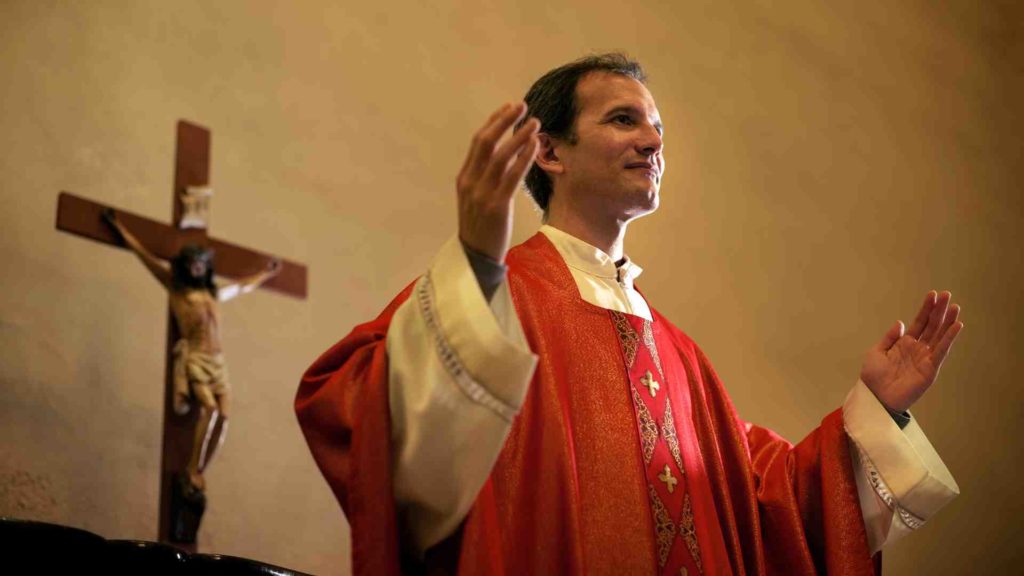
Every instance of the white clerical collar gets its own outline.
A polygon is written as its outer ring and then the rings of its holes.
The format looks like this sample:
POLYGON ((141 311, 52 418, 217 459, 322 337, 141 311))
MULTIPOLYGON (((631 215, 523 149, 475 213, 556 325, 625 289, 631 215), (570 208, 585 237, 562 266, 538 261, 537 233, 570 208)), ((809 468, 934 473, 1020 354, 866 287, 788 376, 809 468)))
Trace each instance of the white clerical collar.
POLYGON ((540 229, 555 247, 569 267, 593 276, 615 280, 632 289, 634 280, 643 272, 642 268, 624 255, 622 262, 617 268, 614 260, 602 250, 591 245, 586 242, 550 225, 545 224, 540 229))

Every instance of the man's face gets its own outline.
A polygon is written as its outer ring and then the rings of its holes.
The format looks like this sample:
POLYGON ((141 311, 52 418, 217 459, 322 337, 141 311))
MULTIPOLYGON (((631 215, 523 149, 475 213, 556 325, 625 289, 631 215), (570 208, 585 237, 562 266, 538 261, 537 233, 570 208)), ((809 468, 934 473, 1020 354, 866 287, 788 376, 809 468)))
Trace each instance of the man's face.
POLYGON ((578 210, 600 217, 612 217, 624 222, 654 211, 658 205, 658 194, 664 166, 661 119, 652 95, 642 83, 623 75, 601 72, 586 74, 579 82, 576 89, 578 113, 575 123, 576 144, 561 143, 556 150, 564 169, 555 195, 565 193, 578 210))

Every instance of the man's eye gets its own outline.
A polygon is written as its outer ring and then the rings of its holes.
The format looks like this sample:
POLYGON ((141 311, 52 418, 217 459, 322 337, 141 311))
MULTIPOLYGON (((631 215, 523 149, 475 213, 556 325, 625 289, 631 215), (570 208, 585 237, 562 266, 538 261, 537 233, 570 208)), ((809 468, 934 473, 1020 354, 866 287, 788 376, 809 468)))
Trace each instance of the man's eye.
POLYGON ((628 125, 632 125, 633 121, 632 117, 624 114, 613 116, 612 121, 618 123, 628 125))

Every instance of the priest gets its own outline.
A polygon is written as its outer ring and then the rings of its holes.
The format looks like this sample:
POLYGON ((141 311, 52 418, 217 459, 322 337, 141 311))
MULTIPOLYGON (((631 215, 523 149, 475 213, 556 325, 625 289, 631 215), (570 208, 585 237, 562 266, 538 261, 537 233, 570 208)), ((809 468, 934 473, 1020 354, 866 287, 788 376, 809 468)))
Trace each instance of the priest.
POLYGON ((882 546, 919 527, 959 491, 955 482, 907 409, 931 386, 962 324, 948 292, 929 292, 909 327, 897 321, 867 353, 860 375, 844 402, 796 446, 737 415, 708 358, 693 341, 649 304, 634 283, 643 270, 624 253, 628 224, 656 210, 664 167, 661 119, 640 65, 619 54, 586 57, 548 72, 531 87, 524 102, 505 104, 476 132, 457 180, 459 229, 419 279, 405 289, 375 320, 359 326, 307 369, 294 406, 315 459, 340 502, 351 525, 354 574, 442 573, 475 574, 877 574, 882 546), (513 195, 523 177, 546 222, 526 243, 509 250, 513 195))

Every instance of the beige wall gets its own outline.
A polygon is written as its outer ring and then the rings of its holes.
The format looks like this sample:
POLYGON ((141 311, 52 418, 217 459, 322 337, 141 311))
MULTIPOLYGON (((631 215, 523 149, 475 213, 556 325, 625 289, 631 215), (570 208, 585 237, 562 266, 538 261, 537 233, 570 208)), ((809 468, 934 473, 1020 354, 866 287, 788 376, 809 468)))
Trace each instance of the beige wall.
MULTIPOLYGON (((204 550, 256 558, 319 573, 348 573, 347 525, 306 450, 290 408, 297 378, 316 355, 378 309, 420 270, 454 228, 453 179, 471 132, 498 103, 521 96, 533 78, 556 64, 590 51, 625 49, 645 62, 665 122, 668 165, 660 213, 635 225, 626 249, 648 270, 640 283, 655 305, 702 343, 728 385, 741 414, 797 440, 839 403, 856 377, 860 355, 896 317, 908 318, 927 288, 951 288, 964 306, 965 331, 936 388, 919 403, 916 414, 959 481, 964 494, 922 531, 887 553, 887 574, 995 573, 1024 561, 1016 520, 1021 516, 1021 307, 1022 45, 1012 2, 682 2, 531 4, 442 0, 427 3, 335 2, 56 2, 7 0, 0 5, 0 175, 3 279, 0 300, 0 513, 77 525, 116 538, 155 539, 165 296, 128 254, 53 230, 56 193, 66 190, 167 222, 176 120, 183 117, 213 128, 214 234, 310 264, 309 301, 258 293, 225 306, 225 344, 236 388, 236 413, 228 443, 209 474, 211 504, 201 535, 204 550)), ((516 237, 524 238, 537 226, 537 214, 521 199, 516 237)))

